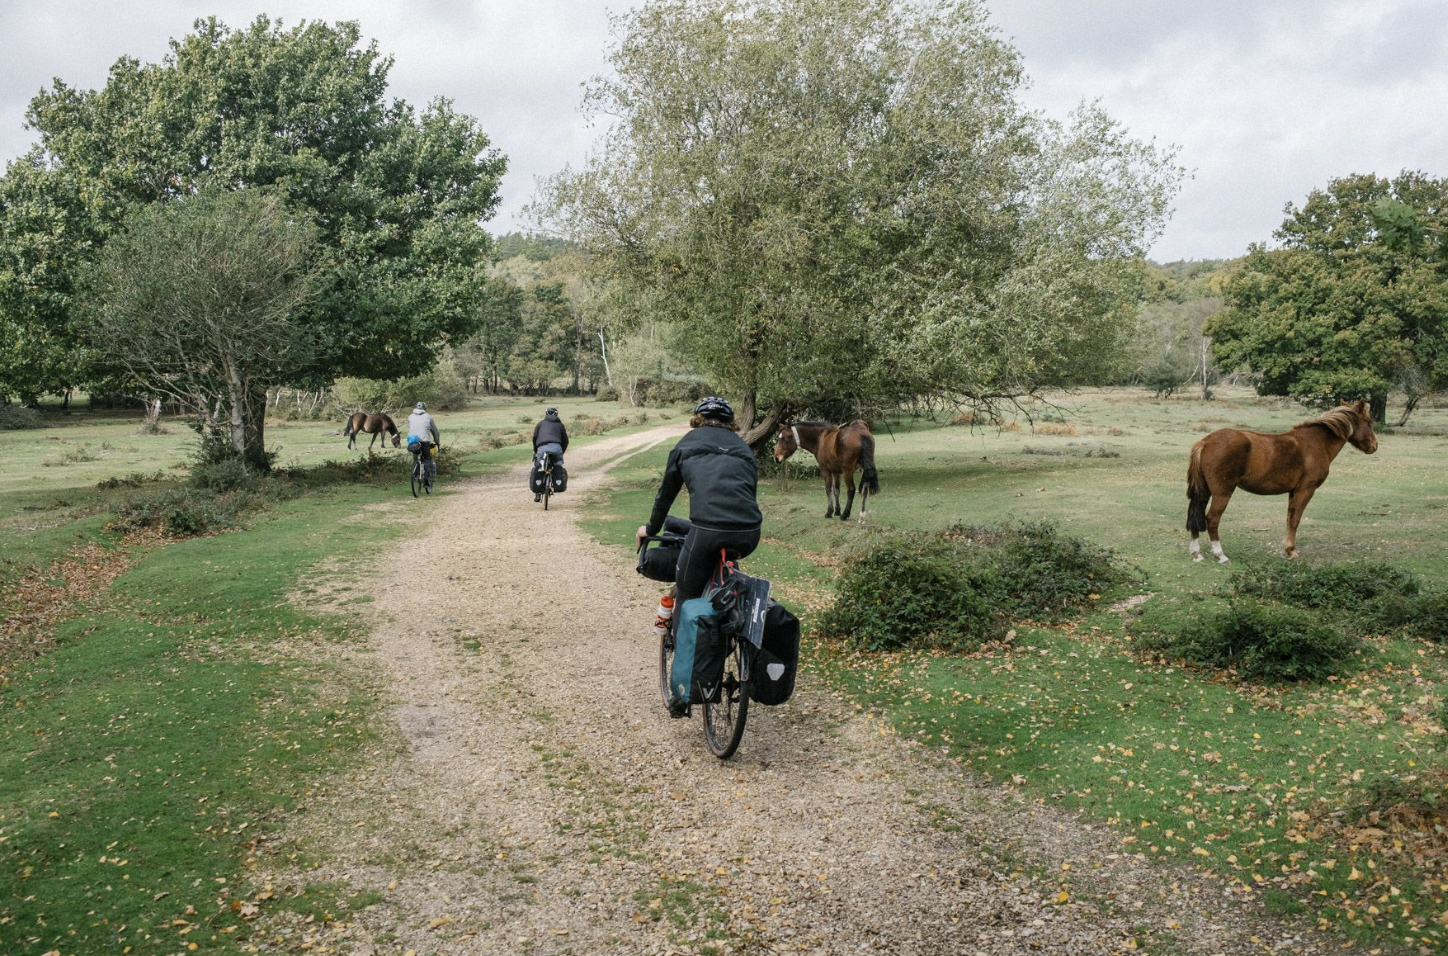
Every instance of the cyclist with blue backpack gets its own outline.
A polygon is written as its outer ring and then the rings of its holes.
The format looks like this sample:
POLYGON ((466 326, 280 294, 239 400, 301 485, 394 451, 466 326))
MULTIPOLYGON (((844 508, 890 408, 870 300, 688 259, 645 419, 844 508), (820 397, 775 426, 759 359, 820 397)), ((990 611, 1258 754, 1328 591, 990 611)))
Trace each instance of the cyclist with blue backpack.
POLYGON ((671 450, 648 523, 639 527, 636 537, 640 546, 644 538, 658 533, 664 526, 671 506, 682 488, 689 489, 689 526, 676 567, 676 604, 703 595, 716 566, 721 549, 736 552, 741 559, 752 553, 760 543, 762 514, 757 503, 757 461, 751 449, 738 434, 732 408, 723 398, 710 396, 697 403, 689 431, 671 450))
POLYGON ((424 402, 419 401, 409 417, 407 431, 407 446, 410 453, 421 456, 427 475, 436 476, 436 463, 431 451, 434 443, 440 446, 440 433, 424 402))

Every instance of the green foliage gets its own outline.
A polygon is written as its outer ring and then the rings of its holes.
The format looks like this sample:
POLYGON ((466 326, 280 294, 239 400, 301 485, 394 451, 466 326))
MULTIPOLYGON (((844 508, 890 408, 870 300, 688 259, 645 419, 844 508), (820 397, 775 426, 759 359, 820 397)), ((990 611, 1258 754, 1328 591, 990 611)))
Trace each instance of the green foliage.
POLYGON ((405 427, 406 415, 419 400, 428 404, 429 410, 452 411, 465 408, 467 403, 466 388, 456 369, 446 363, 441 363, 421 375, 392 381, 350 378, 337 379, 327 405, 334 414, 349 415, 354 412, 385 413, 393 417, 400 430, 405 427))
POLYGON ((1448 639, 1448 596, 1424 586, 1414 574, 1382 562, 1344 563, 1310 565, 1299 562, 1274 562, 1251 567, 1234 575, 1229 585, 1234 595, 1326 612, 1340 625, 1358 633, 1383 635, 1399 631, 1436 642, 1448 639))
POLYGON ((1421 397, 1448 388, 1448 277, 1440 260, 1441 241, 1416 240, 1378 217, 1409 206, 1442 214, 1448 194, 1448 181, 1405 171, 1392 181, 1368 174, 1333 180, 1324 191, 1313 191, 1301 208, 1291 208, 1277 235, 1282 248, 1253 247, 1225 289, 1228 308, 1208 324, 1214 358, 1225 367, 1248 366, 1258 377, 1260 394, 1289 396, 1318 407, 1372 395, 1376 420, 1382 421, 1389 389, 1396 386, 1406 391, 1409 412, 1421 397))
POLYGON ((124 530, 153 529, 170 535, 186 537, 218 532, 238 527, 242 519, 264 505, 266 498, 256 491, 242 489, 215 492, 202 488, 168 488, 160 491, 131 495, 115 505, 115 527, 124 530))
MULTIPOLYGON (((433 362, 444 341, 463 339, 475 328, 487 296, 483 270, 491 243, 481 224, 497 208, 497 185, 506 165, 472 118, 458 113, 441 97, 422 110, 385 96, 391 61, 363 42, 357 24, 308 21, 288 30, 261 15, 248 28, 233 31, 213 19, 199 20, 159 64, 142 64, 128 56, 115 63, 102 90, 86 92, 59 81, 33 99, 26 120, 42 139, 29 156, 9 166, 0 202, 0 262, 31 263, 12 281, 0 283, 0 313, 22 330, 16 355, 0 354, 0 376, 9 376, 24 356, 59 357, 77 344, 70 325, 77 300, 72 287, 80 265, 94 258, 136 205, 162 204, 212 189, 274 189, 318 228, 320 292, 307 309, 306 324, 322 345, 287 384, 316 387, 341 374, 376 377, 419 373, 433 362)), ((41 386, 0 379, 0 390, 57 386, 73 380, 60 368, 41 386)))
POLYGON ((996 529, 954 525, 942 533, 875 532, 847 559, 837 581, 835 599, 819 620, 821 632, 839 635, 870 651, 923 645, 968 649, 1001 636, 1011 622, 1026 619, 1053 621, 1089 606, 1101 589, 1126 579, 1127 575, 1113 564, 1112 555, 1040 522, 996 529))
POLYGON ((200 416, 200 432, 212 455, 223 453, 244 460, 261 471, 271 465, 263 442, 268 388, 305 374, 322 345, 302 314, 316 293, 311 261, 317 252, 312 230, 275 196, 260 190, 203 193, 161 205, 139 206, 126 222, 126 231, 109 242, 85 284, 97 305, 85 319, 85 335, 142 393, 166 396, 200 416))
POLYGON ((649 3, 618 17, 611 75, 588 90, 586 109, 618 117, 589 168, 553 180, 541 211, 581 243, 626 299, 647 303, 652 318, 678 325, 683 353, 704 379, 737 396, 746 428, 766 405, 776 414, 845 396, 862 408, 927 396, 997 398, 1055 384, 1097 381, 1117 373, 1141 277, 1131 263, 1161 227, 1180 175, 1170 153, 1133 139, 1092 105, 1059 124, 1027 110, 1017 97, 1024 81, 1019 54, 999 37, 976 2, 917 4, 896 0, 785 0, 721 4, 687 0, 649 3))
POLYGON ((12 405, 0 405, 0 431, 38 429, 47 427, 47 423, 41 413, 34 409, 12 405))
POLYGON ((1233 601, 1228 608, 1192 624, 1175 636, 1160 636, 1146 643, 1146 647, 1205 666, 1234 669, 1245 679, 1264 682, 1317 681, 1346 672, 1362 644, 1312 611, 1246 598, 1233 601))

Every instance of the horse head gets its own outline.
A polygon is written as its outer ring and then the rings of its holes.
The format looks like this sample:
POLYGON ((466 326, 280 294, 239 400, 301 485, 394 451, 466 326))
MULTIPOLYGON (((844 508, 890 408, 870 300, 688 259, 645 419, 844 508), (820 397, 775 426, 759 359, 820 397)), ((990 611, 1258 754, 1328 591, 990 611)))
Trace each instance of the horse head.
POLYGON ((1370 410, 1362 399, 1349 406, 1354 411, 1357 420, 1354 428, 1348 440, 1354 447, 1367 454, 1373 454, 1377 450, 1378 444, 1372 423, 1370 410))
POLYGON ((798 445, 793 428, 788 425, 782 425, 776 439, 776 443, 773 458, 778 463, 782 463, 787 459, 798 449, 798 445))
POLYGON ((392 441, 395 449, 396 448, 400 447, 401 437, 399 432, 394 431, 392 435, 392 441))

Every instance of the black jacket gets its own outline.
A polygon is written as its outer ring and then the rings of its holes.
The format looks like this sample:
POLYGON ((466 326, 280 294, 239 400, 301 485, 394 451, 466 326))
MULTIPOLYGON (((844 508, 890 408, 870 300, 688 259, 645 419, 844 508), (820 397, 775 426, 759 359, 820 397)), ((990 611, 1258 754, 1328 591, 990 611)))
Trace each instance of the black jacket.
POLYGON ((569 441, 566 429, 556 413, 546 415, 535 427, 532 440, 535 451, 541 444, 558 443, 566 453, 569 441))
POLYGON ((762 515, 756 501, 757 481, 757 462, 748 445, 730 429, 702 426, 693 429, 680 440, 669 454, 664 474, 647 527, 648 534, 656 534, 664 522, 670 508, 681 488, 688 487, 690 519, 693 524, 712 530, 751 530, 762 525, 762 515))

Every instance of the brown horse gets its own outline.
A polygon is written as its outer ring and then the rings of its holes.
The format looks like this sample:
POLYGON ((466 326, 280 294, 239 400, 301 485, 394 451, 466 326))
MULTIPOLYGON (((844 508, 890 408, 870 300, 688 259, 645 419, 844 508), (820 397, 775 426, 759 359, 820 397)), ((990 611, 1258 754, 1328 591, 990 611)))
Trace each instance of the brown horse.
POLYGON ((861 488, 862 492, 860 518, 863 522, 869 494, 879 492, 878 476, 874 462, 874 440, 865 422, 859 420, 837 427, 820 422, 802 422, 783 425, 777 435, 774 456, 776 462, 783 462, 801 447, 815 456, 825 480, 827 497, 827 519, 838 514, 842 521, 849 518, 856 490, 854 471, 862 468, 861 488), (843 511, 839 505, 839 486, 842 478, 847 482, 848 496, 843 511))
POLYGON ((384 413, 372 414, 357 412, 350 417, 342 435, 349 436, 348 449, 352 448, 359 434, 369 432, 372 436, 368 451, 370 452, 377 439, 384 431, 392 436, 393 447, 400 447, 400 435, 396 426, 391 418, 384 413))
POLYGON ((1194 561, 1203 560, 1197 535, 1204 530, 1209 534, 1213 554, 1220 563, 1229 563, 1219 540, 1219 521, 1234 491, 1239 487, 1257 495, 1289 494, 1284 548, 1289 560, 1298 556, 1294 538, 1304 510, 1317 488, 1327 479, 1330 464, 1347 442, 1368 455, 1377 450, 1377 440, 1364 401, 1338 407, 1299 424, 1286 433, 1270 434, 1226 428, 1212 432, 1193 446, 1190 457, 1187 493, 1189 500, 1187 528, 1191 533, 1190 552, 1194 561))

